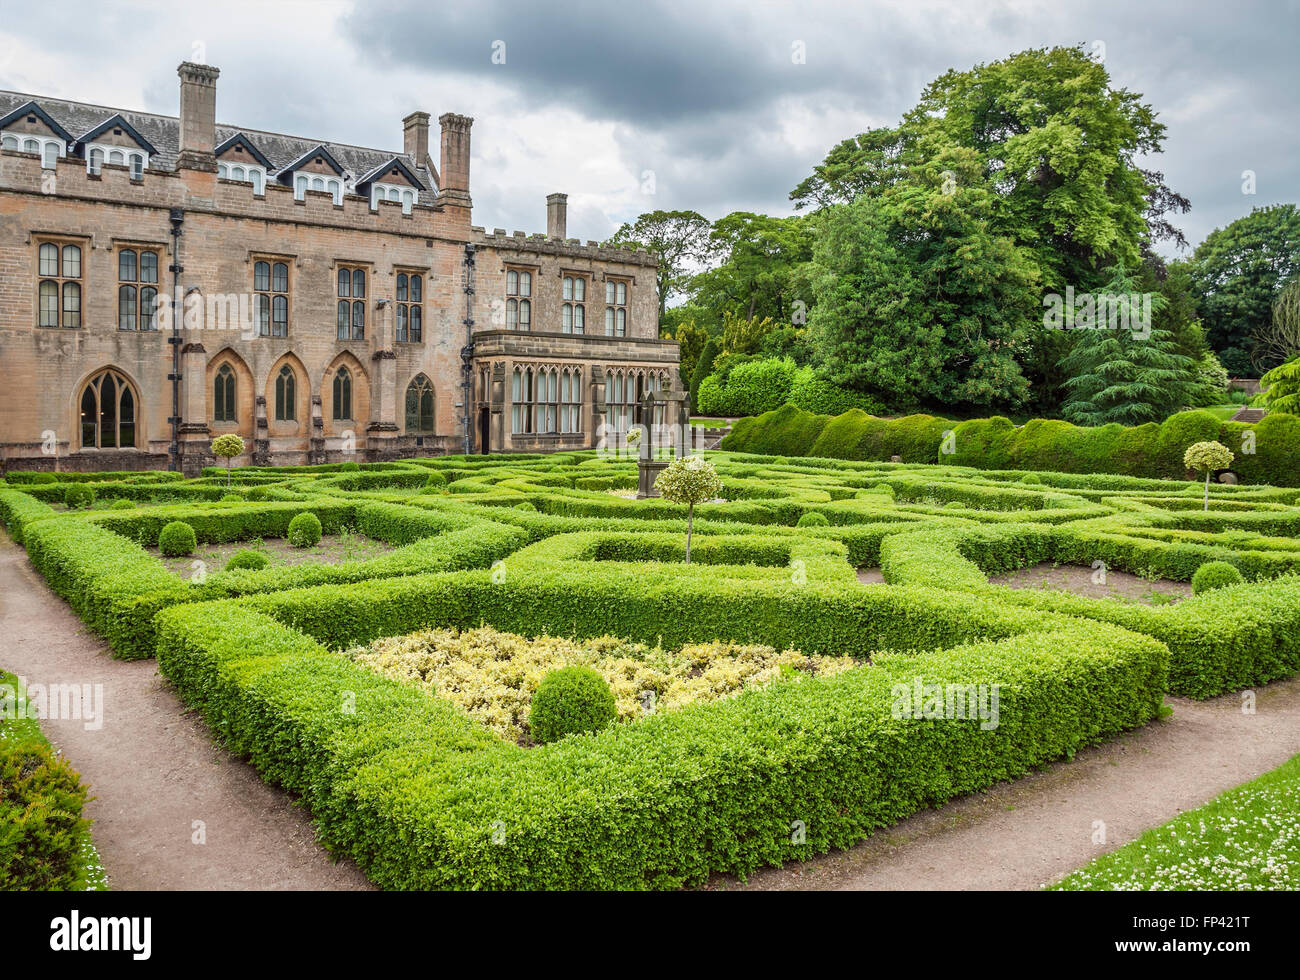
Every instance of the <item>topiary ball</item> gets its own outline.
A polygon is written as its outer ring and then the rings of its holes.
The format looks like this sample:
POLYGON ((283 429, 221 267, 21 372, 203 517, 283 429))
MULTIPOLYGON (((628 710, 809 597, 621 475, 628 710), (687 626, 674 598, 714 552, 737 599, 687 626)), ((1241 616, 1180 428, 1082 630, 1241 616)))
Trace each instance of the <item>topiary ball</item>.
POLYGON ((966 504, 960 501, 951 501, 943 505, 945 509, 950 509, 954 510, 961 509, 966 509, 966 504))
POLYGON ((1199 595, 1217 589, 1243 582, 1244 578, 1238 569, 1229 563, 1222 561, 1211 561, 1201 565, 1196 571, 1192 578, 1193 593, 1199 595))
POLYGON ((163 555, 169 557, 180 557, 192 554, 196 546, 196 536, 192 526, 182 521, 174 521, 164 526, 159 533, 158 546, 163 555))
POLYGON ((532 699, 529 720, 531 736, 534 742, 547 743, 571 734, 601 731, 614 721, 617 713, 614 695, 608 683, 590 667, 575 665, 551 671, 544 677, 532 699))
POLYGON ((447 479, 445 475, 439 472, 432 472, 428 477, 425 483, 425 487, 429 489, 441 489, 447 486, 447 479))
POLYGON ((525 501, 518 504, 514 505, 514 509, 524 511, 536 512, 537 510, 534 504, 528 501, 525 501))
POLYGON ((292 547, 305 548, 316 545, 320 541, 322 534, 322 526, 319 519, 314 513, 304 512, 295 516, 289 523, 287 534, 287 540, 292 547))
POLYGON ((96 495, 93 488, 83 483, 75 483, 68 487, 64 495, 64 502, 69 509, 89 508, 93 504, 96 495))
POLYGON ((270 563, 269 557, 263 552, 250 549, 244 549, 233 554, 225 566, 226 570, 248 569, 257 570, 266 568, 270 563))
POLYGON ((136 503, 132 500, 123 498, 115 500, 110 506, 110 510, 118 510, 135 509, 136 503))
POLYGON ((823 514, 816 512, 806 512, 798 519, 796 527, 820 527, 829 526, 829 521, 823 514))
POLYGON ((1037 473, 1030 472, 1024 474, 1019 481, 1023 484, 1039 485, 1043 482, 1041 478, 1037 473))

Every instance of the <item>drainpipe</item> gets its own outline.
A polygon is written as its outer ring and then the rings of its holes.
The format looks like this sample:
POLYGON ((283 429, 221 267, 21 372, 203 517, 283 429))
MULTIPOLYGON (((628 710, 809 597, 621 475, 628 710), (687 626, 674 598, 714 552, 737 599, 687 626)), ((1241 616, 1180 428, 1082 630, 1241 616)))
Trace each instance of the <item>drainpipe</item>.
POLYGON ((180 407, 181 353, 182 340, 178 312, 179 275, 184 270, 180 263, 179 242, 184 221, 184 210, 179 208, 172 208, 169 212, 172 241, 172 261, 168 269, 172 274, 171 307, 172 333, 167 342, 172 346, 172 372, 167 376, 172 386, 172 412, 169 418, 171 429, 171 441, 169 449, 169 471, 180 472, 179 445, 180 407))
POLYGON ((464 263, 465 267, 465 310, 466 344, 461 350, 462 372, 462 398, 464 409, 464 453, 468 456, 473 453, 472 381, 474 348, 472 311, 474 290, 473 277, 475 265, 475 244, 466 242, 464 263))

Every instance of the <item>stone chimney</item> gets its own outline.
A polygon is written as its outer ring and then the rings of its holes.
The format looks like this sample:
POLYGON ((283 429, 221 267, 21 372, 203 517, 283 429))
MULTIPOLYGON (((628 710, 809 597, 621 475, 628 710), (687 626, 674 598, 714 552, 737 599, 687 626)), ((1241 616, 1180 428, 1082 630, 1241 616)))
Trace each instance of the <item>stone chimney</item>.
POLYGON ((547 238, 565 239, 567 235, 567 194, 561 193, 553 193, 547 196, 547 238))
POLYGON ((215 172, 217 168, 214 153, 216 142, 216 81, 220 73, 218 68, 184 61, 177 69, 180 80, 180 121, 178 169, 204 170, 215 172))
POLYGON ((471 117, 447 112, 439 118, 441 129, 441 155, 439 203, 448 203, 467 208, 471 206, 469 187, 470 153, 470 131, 473 121, 471 117))
POLYGON ((437 171, 429 157, 429 135, 430 113, 416 110, 403 119, 403 139, 404 153, 413 159, 417 166, 427 166, 435 175, 437 171))

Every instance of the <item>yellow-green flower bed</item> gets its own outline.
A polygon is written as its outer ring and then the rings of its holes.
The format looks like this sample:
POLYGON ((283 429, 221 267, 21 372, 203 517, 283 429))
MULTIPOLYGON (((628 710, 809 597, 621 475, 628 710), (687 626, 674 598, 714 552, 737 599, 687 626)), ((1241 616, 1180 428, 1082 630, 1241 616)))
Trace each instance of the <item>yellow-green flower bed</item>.
POLYGON ((582 640, 545 636, 534 639, 483 627, 467 631, 429 630, 379 641, 349 650, 346 656, 383 676, 412 683, 459 706, 505 739, 526 742, 532 697, 544 677, 553 670, 572 665, 590 666, 609 683, 616 700, 618 723, 627 723, 650 714, 723 699, 747 689, 763 688, 775 681, 839 674, 860 665, 847 657, 806 656, 795 650, 778 651, 769 646, 728 643, 694 644, 673 652, 610 637, 582 640))

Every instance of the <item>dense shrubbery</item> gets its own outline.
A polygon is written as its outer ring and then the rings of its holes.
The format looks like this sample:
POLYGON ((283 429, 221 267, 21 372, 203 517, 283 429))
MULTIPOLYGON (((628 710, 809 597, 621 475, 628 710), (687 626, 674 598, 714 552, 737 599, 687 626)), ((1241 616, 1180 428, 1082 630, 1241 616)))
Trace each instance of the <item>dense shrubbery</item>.
POLYGON ((260 570, 269 566, 270 558, 263 552, 250 549, 245 549, 237 552, 229 558, 225 567, 227 571, 246 569, 253 570, 260 570))
POLYGON ((301 548, 312 547, 320 542, 322 535, 322 525, 320 519, 312 512, 303 512, 292 518, 287 529, 286 539, 292 547, 301 548))
POLYGON ((533 698, 529 719, 530 735, 537 743, 548 743, 572 734, 596 733, 609 726, 616 717, 615 698, 609 685, 592 667, 574 665, 549 672, 542 680, 533 698))
POLYGON ((192 554, 196 546, 196 536, 192 526, 182 521, 173 521, 164 526, 159 533, 157 542, 160 552, 167 557, 178 557, 192 554))
POLYGON ((83 890, 102 886, 102 871, 98 868, 89 836, 90 821, 81 814, 88 795, 77 772, 58 755, 42 735, 36 721, 25 716, 26 710, 19 710, 19 701, 26 697, 16 677, 0 672, 0 768, 0 891, 44 891, 83 890))
POLYGON ((1194 574, 1191 581, 1194 594, 1199 595, 1209 591, 1240 583, 1244 581, 1242 574, 1235 566, 1223 561, 1211 561, 1200 566, 1194 574))
POLYGON ((1089 429, 1058 420, 1034 420, 1018 427, 1002 416, 954 423, 924 415, 882 420, 855 409, 832 418, 800 412, 787 406, 755 418, 739 419, 723 442, 723 450, 745 453, 854 460, 887 460, 898 454, 904 463, 942 463, 989 469, 1012 469, 1070 473, 1104 473, 1179 480, 1187 471, 1182 458, 1188 446, 1201 441, 1217 441, 1229 447, 1251 445, 1255 451, 1237 453, 1231 466, 1242 482, 1300 487, 1300 417, 1277 413, 1251 425, 1222 421, 1204 410, 1178 413, 1159 423, 1128 427, 1112 424, 1089 429), (944 451, 945 434, 951 430, 950 452, 944 451), (1253 430, 1253 445, 1245 434, 1253 430))
POLYGON ((64 503, 70 510, 89 508, 94 502, 96 495, 94 488, 87 483, 77 483, 68 487, 64 495, 64 503))

